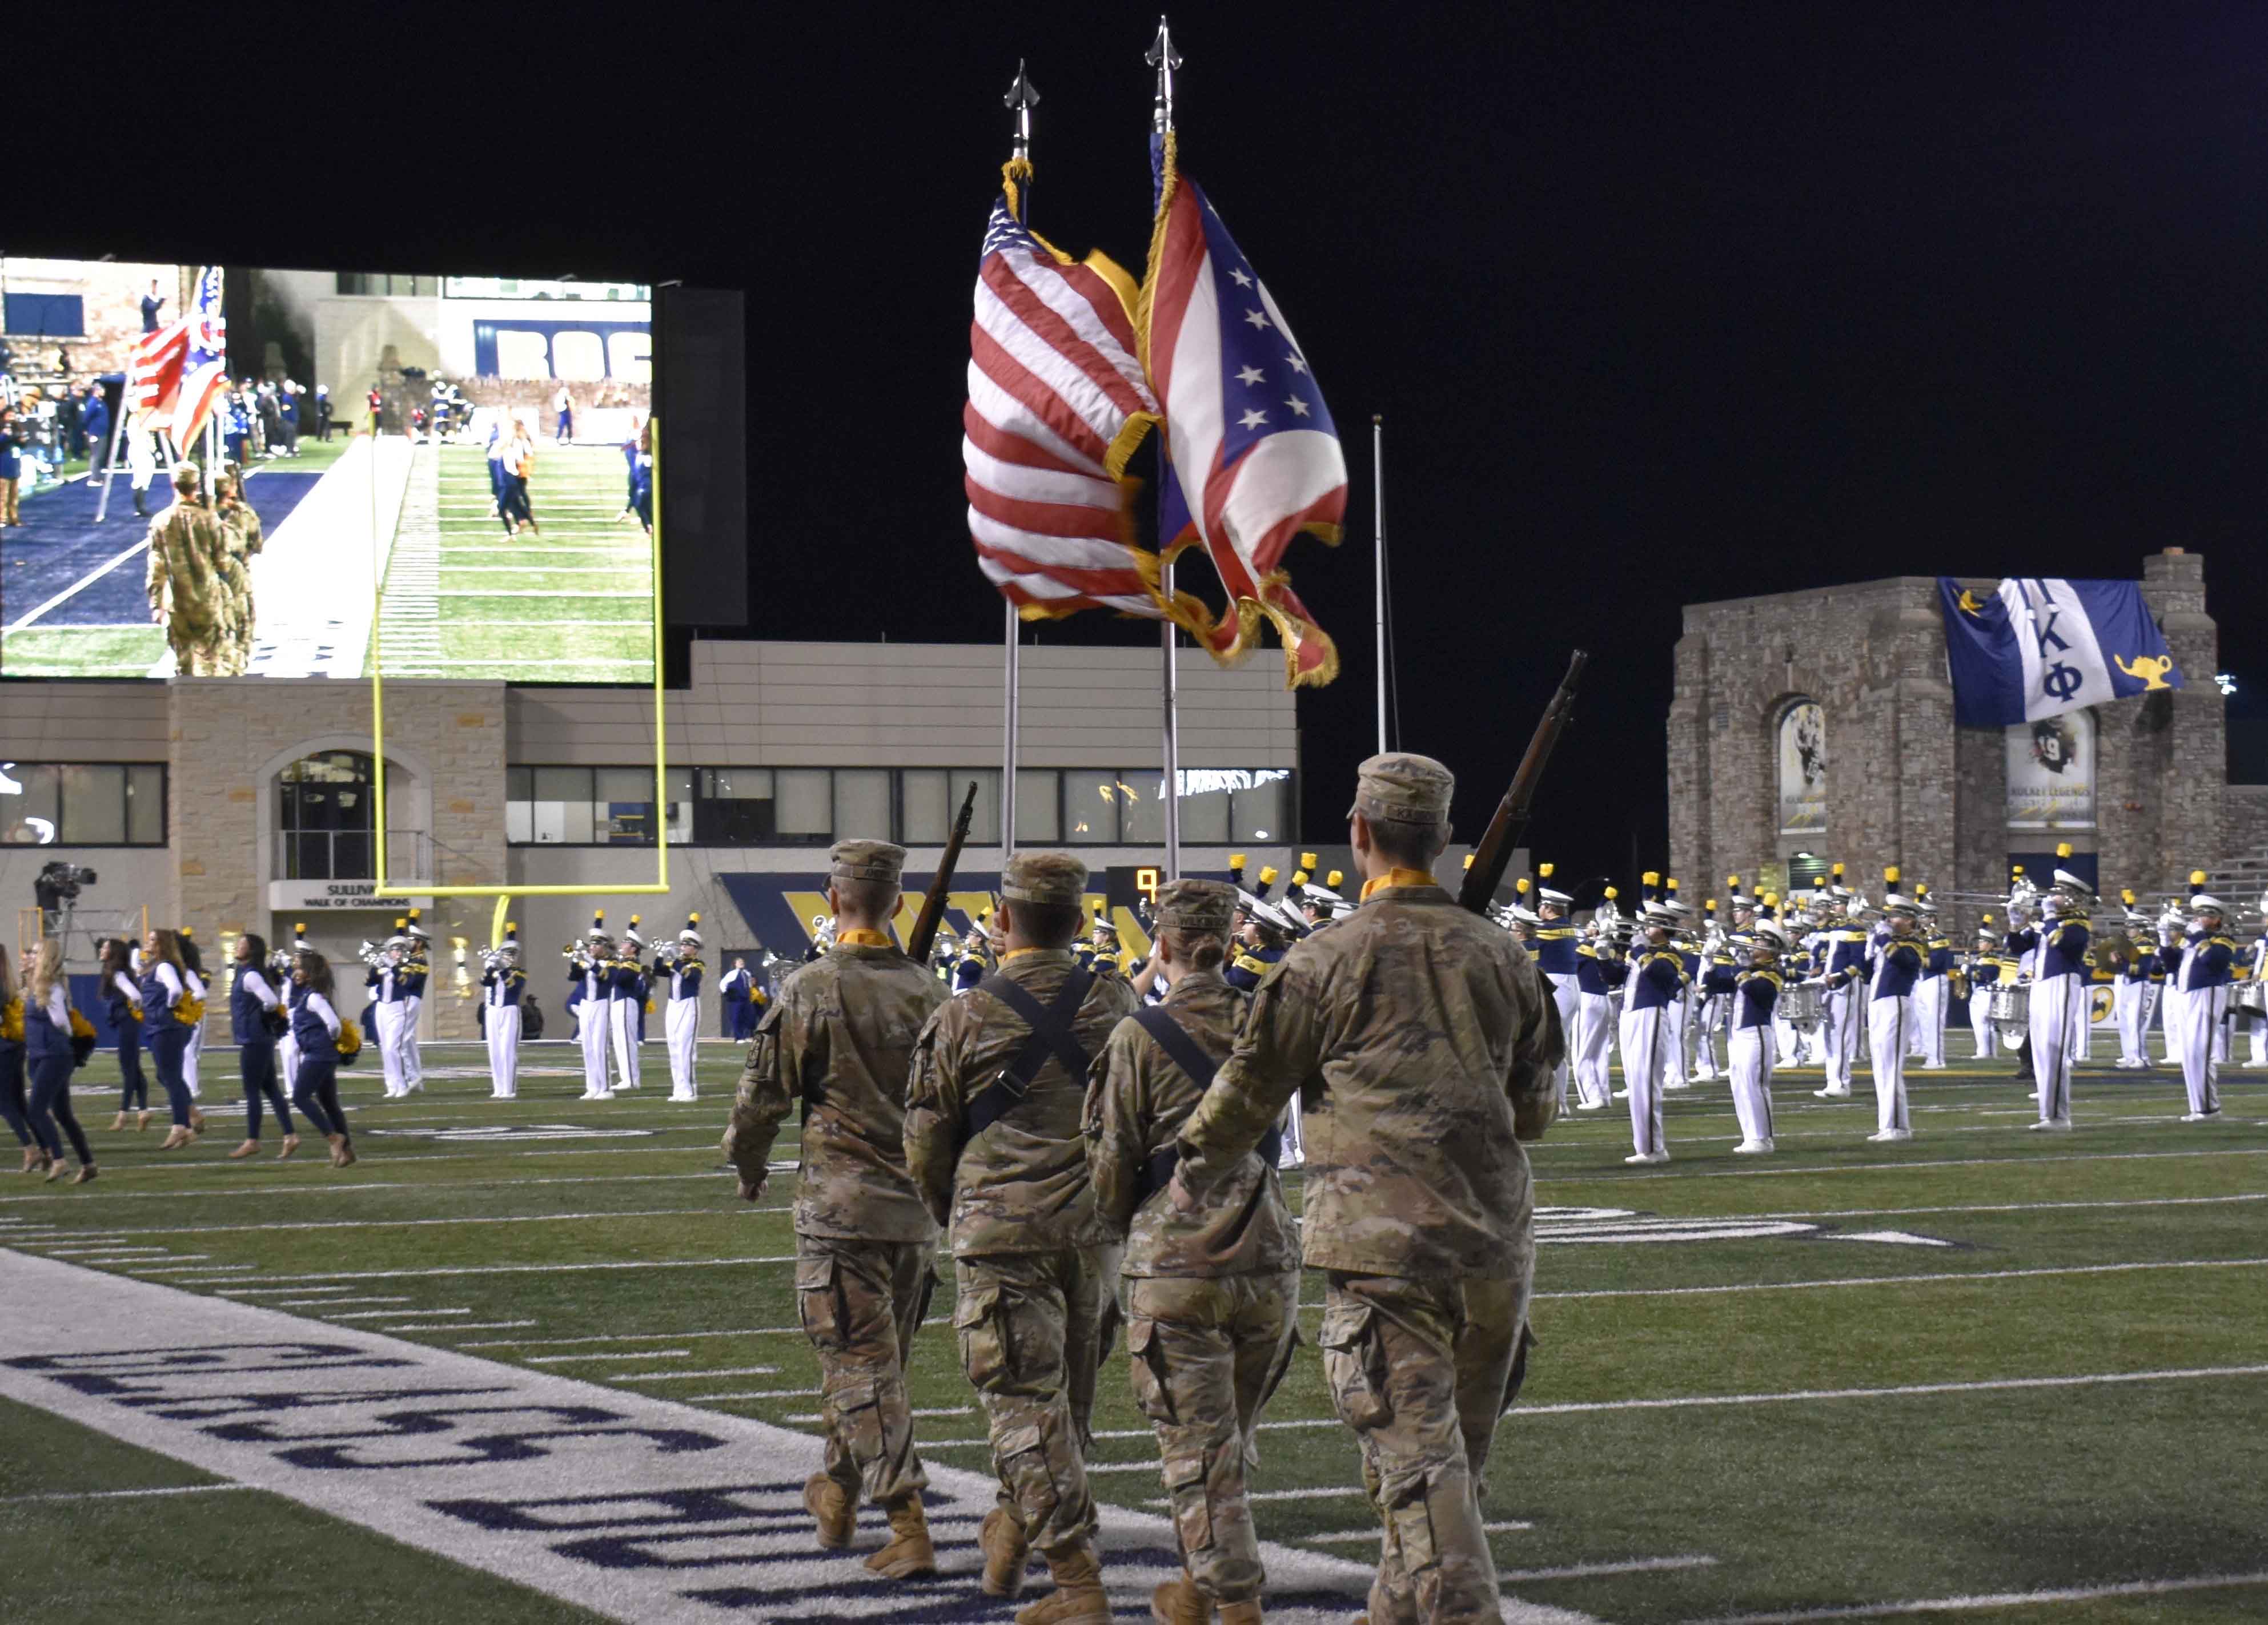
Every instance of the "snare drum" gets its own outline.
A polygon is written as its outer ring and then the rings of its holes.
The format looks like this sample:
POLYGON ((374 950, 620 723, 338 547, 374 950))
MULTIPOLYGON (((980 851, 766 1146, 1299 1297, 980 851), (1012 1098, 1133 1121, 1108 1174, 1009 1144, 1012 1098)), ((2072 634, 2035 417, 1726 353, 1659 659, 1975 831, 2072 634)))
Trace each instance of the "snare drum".
POLYGON ((1800 1031, 1808 1031, 1817 1026, 1822 1018, 1822 991, 1817 986, 1797 984, 1785 987, 1778 1004, 1778 1014, 1793 1027, 1800 1031))
POLYGON ((2268 1016, 2268 984, 2258 982, 2245 982, 2233 984, 2228 1007, 2233 1011, 2250 1013, 2256 1016, 2268 1016))
POLYGON ((2010 985, 1995 988, 1992 992, 1990 1010, 1992 1021, 2004 1032, 2024 1033, 2029 1030, 2029 1009, 2031 989, 2029 986, 2010 985))

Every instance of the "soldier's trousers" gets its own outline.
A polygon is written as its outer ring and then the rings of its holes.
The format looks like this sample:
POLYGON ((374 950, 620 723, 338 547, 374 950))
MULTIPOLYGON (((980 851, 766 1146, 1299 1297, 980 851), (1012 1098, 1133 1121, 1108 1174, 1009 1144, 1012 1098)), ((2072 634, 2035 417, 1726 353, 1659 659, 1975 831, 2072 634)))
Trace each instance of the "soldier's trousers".
POLYGON ((998 1503, 1016 1517, 1031 1544, 1042 1553, 1064 1550, 1091 1537, 1097 1524, 1082 1456, 1090 1430, 1097 1371, 1116 1306, 1112 1291, 1123 1248, 1109 1246, 956 1259, 957 1300, 954 1320, 964 1371, 984 1406, 999 1489, 998 1503))
POLYGON ((1161 1467, 1185 1566, 1200 1591, 1223 1605, 1259 1599, 1265 1578, 1247 1497, 1245 1445, 1263 1406, 1286 1368, 1295 1345, 1299 1270, 1214 1277, 1128 1277, 1126 1332, 1134 1396, 1153 1424, 1160 1442, 1161 1467))
POLYGON ((817 1354, 821 1373, 821 1411, 826 1428, 825 1471, 853 1497, 887 1506, 925 1487, 928 1482, 915 1451, 904 1364, 933 1287, 930 1246, 925 1243, 871 1241, 798 1234, 796 1281, 800 1322, 817 1354))
POLYGON ((1384 1525, 1380 1568, 1368 1599, 1371 1625, 1454 1625, 1500 1620, 1497 1578, 1479 1505, 1479 1488, 1497 1422, 1504 1411, 1532 1280, 1532 1254, 1513 1277, 1455 1282, 1329 1274, 1320 1338, 1325 1375, 1338 1415, 1355 1431, 1362 1451, 1365 1486, 1384 1525))
POLYGON ((215 676, 225 674, 225 638, 223 630, 216 624, 188 625, 177 619, 169 623, 168 638, 175 656, 179 676, 215 676))

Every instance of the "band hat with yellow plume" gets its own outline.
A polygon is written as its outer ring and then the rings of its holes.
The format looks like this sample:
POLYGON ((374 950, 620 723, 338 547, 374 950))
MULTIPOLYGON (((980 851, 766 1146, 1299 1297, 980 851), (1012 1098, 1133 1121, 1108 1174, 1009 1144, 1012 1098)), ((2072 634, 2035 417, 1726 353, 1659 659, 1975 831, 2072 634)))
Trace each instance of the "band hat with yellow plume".
POLYGON ((505 927, 504 940, 499 946, 499 952, 516 959, 521 952, 516 923, 507 921, 505 927))
POLYGON ((2059 865, 2073 856, 2073 849, 2068 842, 2058 844, 2055 854, 2059 864, 2053 871, 2052 885, 2057 891, 2075 901, 2090 901, 2095 898, 2092 886, 2080 876, 2059 865))
POLYGON ((1572 895, 1548 884, 1554 876, 1555 865, 1550 862, 1538 865, 1538 885, 1536 897, 1540 905, 1555 907, 1565 912, 1572 908, 1573 901, 1572 895))
POLYGON ((2220 901, 2204 891, 2208 879, 2204 869, 2191 871, 2189 879, 2188 912, 2193 917, 2209 913, 2218 916, 2225 916, 2226 911, 2220 901))
POLYGON ((1902 873, 1897 866, 1889 866, 1884 871, 1885 891, 1881 908, 1884 915, 1915 920, 1919 915, 1920 907, 1916 901, 1898 890, 1902 873))
POLYGON ((688 924, 679 934, 678 940, 681 944, 698 947, 703 945, 704 940, 698 929, 700 916, 697 911, 689 914, 688 924))
POLYGON ((1742 879, 1738 873, 1727 876, 1728 895, 1727 907, 1734 911, 1754 908, 1754 901, 1743 893, 1742 879))
POLYGON ((413 908, 409 912, 406 923, 407 936, 418 942, 427 942, 431 940, 429 934, 420 923, 422 915, 422 909, 413 908))
POLYGON ((612 940, 605 926, 603 910, 594 911, 591 928, 586 934, 585 942, 594 943, 608 942, 612 940))

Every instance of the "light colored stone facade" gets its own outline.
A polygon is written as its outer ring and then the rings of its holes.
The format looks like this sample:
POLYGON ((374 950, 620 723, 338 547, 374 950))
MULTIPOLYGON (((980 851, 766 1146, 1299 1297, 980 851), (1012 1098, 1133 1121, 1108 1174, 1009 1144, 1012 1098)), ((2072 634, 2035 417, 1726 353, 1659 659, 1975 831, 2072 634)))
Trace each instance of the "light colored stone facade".
MULTIPOLYGON (((1675 657, 1675 688, 1667 723, 1671 871, 1712 891, 1730 873, 1780 885, 1798 851, 1845 864, 1852 885, 1878 895, 1887 865, 1941 893, 2005 892, 2010 854, 2036 849, 2042 838, 2008 828, 2006 742, 2002 731, 1956 728, 1935 577, 1904 577, 1808 592, 1688 606, 1675 657), (1778 728, 1789 704, 1808 697, 1825 713, 1826 827, 1797 836, 1781 834, 1778 801, 1778 728)), ((2095 708, 2095 829, 2064 833, 2078 852, 2095 854, 2105 892, 2177 890, 2188 870, 2257 850, 2268 833, 2268 814, 2227 788, 2224 702, 2216 686, 2217 629, 2206 611, 2204 558, 2174 548, 2146 559, 2141 587, 2188 681, 2185 688, 2095 708)), ((1971 926, 1982 903, 1958 911, 1961 928, 1971 926)), ((1962 584, 1986 593, 1997 584, 1977 579, 1962 584)))

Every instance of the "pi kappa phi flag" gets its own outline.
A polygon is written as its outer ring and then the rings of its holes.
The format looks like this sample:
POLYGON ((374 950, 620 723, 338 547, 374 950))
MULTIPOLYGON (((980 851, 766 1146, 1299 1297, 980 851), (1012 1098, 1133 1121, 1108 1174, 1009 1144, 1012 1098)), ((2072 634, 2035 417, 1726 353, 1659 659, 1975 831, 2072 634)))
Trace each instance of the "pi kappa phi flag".
POLYGON ((1992 596, 1982 599, 1952 577, 1938 578, 1958 726, 1989 727, 2020 724, 2153 691, 2184 687, 2184 680, 2135 582, 2032 578, 2005 578, 1992 596))

